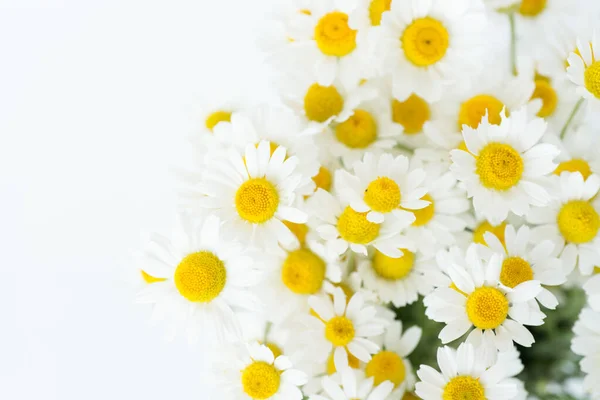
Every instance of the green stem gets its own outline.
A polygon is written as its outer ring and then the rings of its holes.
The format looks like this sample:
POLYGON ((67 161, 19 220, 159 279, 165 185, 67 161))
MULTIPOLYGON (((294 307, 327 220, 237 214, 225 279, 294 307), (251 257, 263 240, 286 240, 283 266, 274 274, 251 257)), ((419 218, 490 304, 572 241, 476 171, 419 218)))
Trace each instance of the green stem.
POLYGON ((271 329, 272 325, 272 323, 271 322, 267 322, 265 329, 264 336, 263 344, 265 344, 265 346, 268 342, 268 335, 271 329))
POLYGON ((511 51, 510 58, 511 62, 511 66, 512 74, 516 76, 517 75, 516 54, 517 53, 516 46, 517 45, 516 40, 515 17, 514 12, 510 12, 508 15, 510 24, 510 29, 511 51))
POLYGON ((393 147, 396 149, 408 152, 408 153, 412 154, 414 153, 414 149, 410 148, 405 145, 398 143, 393 147))
POLYGON ((567 130, 578 111, 582 104, 584 100, 583 98, 582 98, 578 100, 573 109, 566 122, 561 130, 560 134, 560 138, 563 139, 567 131, 567 130))

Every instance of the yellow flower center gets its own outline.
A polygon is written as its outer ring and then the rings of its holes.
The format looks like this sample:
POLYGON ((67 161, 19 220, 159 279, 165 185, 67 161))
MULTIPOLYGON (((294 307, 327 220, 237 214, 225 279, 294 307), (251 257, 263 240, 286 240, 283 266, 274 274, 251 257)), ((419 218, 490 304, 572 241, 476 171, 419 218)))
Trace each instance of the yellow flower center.
POLYGON ((554 172, 555 175, 559 175, 563 172, 580 172, 584 179, 586 179, 592 174, 591 168, 588 162, 582 159, 573 159, 566 161, 560 163, 554 172))
POLYGON ((592 241, 596 236, 600 227, 600 218, 597 212, 589 202, 581 200, 572 200, 563 205, 558 214, 557 221, 559 230, 566 241, 571 243, 580 244, 592 241))
POLYGON ((415 210, 410 210, 415 216, 415 220, 412 225, 415 226, 421 226, 425 225, 430 222, 434 215, 435 211, 435 205, 432 197, 428 194, 427 194, 420 199, 422 200, 428 201, 431 203, 425 207, 421 209, 415 210))
POLYGON ((443 392, 442 397, 443 400, 486 400, 485 391, 483 385, 476 379, 470 376, 458 376, 451 379, 446 385, 443 392))
POLYGON ((491 287, 478 287, 468 296, 466 304, 467 316, 474 326, 480 329, 494 329, 501 325, 505 320, 508 314, 509 303, 505 295, 498 289, 491 287))
POLYGON ((541 13, 546 7, 547 0, 522 0, 519 10, 519 13, 524 16, 530 17, 534 17, 541 13))
POLYGON ((540 99, 542 102, 542 108, 538 111, 537 116, 544 118, 549 116, 553 114, 556 109, 558 100, 556 91, 547 80, 539 79, 535 79, 535 89, 532 95, 532 99, 540 99))
POLYGON ((275 359, 278 357, 283 354, 283 352, 280 347, 273 343, 266 343, 265 346, 269 348, 273 354, 275 359))
POLYGON ((336 126, 335 133, 337 139, 349 148, 358 149, 363 149, 367 147, 377 139, 377 124, 371 113, 359 109, 354 111, 353 115, 347 120, 336 126))
POLYGON ((476 130, 487 111, 489 124, 499 125, 501 122, 501 113, 504 107, 503 103, 495 97, 490 95, 482 94, 473 97, 461 104, 458 117, 459 129, 460 130, 464 124, 476 130))
POLYGON ((372 261, 372 265, 377 274, 383 278, 389 280, 400 280, 407 276, 411 271, 414 265, 415 257, 413 253, 403 248, 402 250, 404 254, 398 258, 389 257, 382 253, 376 250, 372 261))
POLYGON ((337 223, 337 229, 343 239, 351 243, 360 244, 368 244, 377 238, 379 234, 380 225, 368 221, 366 217, 367 213, 361 213, 357 212, 348 206, 344 210, 340 216, 337 223))
POLYGON ((336 11, 327 14, 320 19, 315 29, 314 38, 318 47, 324 55, 341 57, 350 54, 356 47, 356 39, 357 31, 350 28, 348 24, 348 15, 344 13, 336 11))
POLYGON ((492 142, 488 144, 480 151, 476 161, 476 172, 480 179, 481 184, 487 188, 502 191, 508 190, 513 187, 520 181, 524 168, 523 160, 519 152, 509 145, 505 144, 492 142))
POLYGON ((448 32, 441 22, 431 17, 415 19, 405 30, 402 35, 401 40, 403 50, 406 57, 410 62, 419 67, 425 67, 434 64, 443 58, 449 46, 449 36, 448 32))
POLYGON ((283 222, 290 230, 296 237, 301 245, 305 245, 306 238, 308 231, 309 230, 307 225, 305 224, 299 224, 288 221, 283 221, 283 222))
POLYGON ((394 99, 392 102, 392 118, 394 122, 403 126, 405 134, 416 134, 421 132, 424 124, 430 119, 430 109, 428 103, 420 97, 414 94, 413 94, 403 102, 394 99))
POLYGON ((476 228, 473 233, 473 242, 481 244, 486 245, 484 235, 486 232, 490 232, 496 236, 504 246, 505 242, 505 234, 506 222, 503 222, 499 225, 495 226, 491 224, 487 221, 485 221, 480 224, 476 228))
POLYGON ((325 329, 325 333, 326 339, 330 341, 334 346, 345 346, 349 344, 353 339, 355 335, 355 329, 353 324, 351 320, 343 316, 337 316, 330 319, 326 324, 325 329))
POLYGON ((306 9, 303 9, 299 10, 299 13, 310 16, 312 15, 312 12, 310 10, 306 9))
POLYGON ((324 190, 329 191, 331 187, 332 181, 332 176, 330 171, 326 167, 320 166, 318 174, 311 178, 315 183, 317 188, 320 188, 324 190))
POLYGON ((500 277, 500 282, 507 287, 513 288, 522 283, 533 279, 533 271, 529 263, 525 260, 519 257, 508 257, 503 262, 500 277))
POLYGON ((399 207, 401 198, 400 188, 394 180, 386 177, 380 177, 373 181, 370 182, 364 193, 364 202, 373 210, 379 212, 387 213, 399 207))
POLYGON ((240 217, 245 220, 252 223, 263 223, 269 220, 274 216, 279 204, 279 195, 274 185, 264 178, 254 178, 244 182, 238 189, 235 198, 235 203, 236 209, 240 217))
POLYGON ((584 76, 584 81, 586 89, 597 98, 600 98, 600 61, 595 61, 589 66, 585 69, 584 76))
MULTIPOLYGON (((332 375, 337 372, 337 370, 335 366, 333 352, 329 357, 327 361, 327 373, 328 375, 332 375)), ((360 360, 358 359, 354 356, 346 351, 348 356, 348 363, 350 367, 354 369, 358 369, 360 365, 360 360)))
POLYGON ((309 88, 304 99, 304 108, 306 116, 309 120, 322 123, 335 116, 343 110, 344 102, 343 98, 335 86, 322 86, 317 83, 313 83, 309 88))
POLYGON ((283 264, 281 275, 283 283, 294 293, 303 295, 314 294, 321 289, 325 276, 326 266, 323 260, 311 251, 302 247, 301 249, 290 252, 283 264))
POLYGON ((367 377, 374 377, 374 385, 378 385, 385 381, 391 381, 396 387, 402 383, 406 376, 406 369, 402 358, 396 353, 389 351, 382 351, 373 356, 373 357, 366 366, 365 372, 367 377))
POLYGON ((166 280, 166 278, 159 278, 152 276, 146 272, 142 270, 140 270, 142 277, 145 282, 149 284, 157 282, 161 282, 166 280))
POLYGON ((374 27, 380 25, 383 13, 390 10, 391 6, 392 0, 372 0, 369 7, 369 14, 371 23, 374 27))
POLYGON ((188 255, 180 262, 175 271, 174 276, 175 286, 183 297, 190 301, 195 302, 207 303, 213 300, 220 294, 224 287, 226 282, 226 269, 224 264, 214 253, 207 251, 200 251, 188 255))
POLYGON ((214 128, 218 123, 223 122, 230 122, 232 113, 227 111, 217 111, 212 113, 206 118, 205 123, 206 128, 212 132, 214 128))
POLYGON ((262 362, 253 362, 242 371, 242 386, 245 393, 252 399, 264 400, 269 398, 276 394, 279 389, 281 380, 280 373, 273 365, 262 362))

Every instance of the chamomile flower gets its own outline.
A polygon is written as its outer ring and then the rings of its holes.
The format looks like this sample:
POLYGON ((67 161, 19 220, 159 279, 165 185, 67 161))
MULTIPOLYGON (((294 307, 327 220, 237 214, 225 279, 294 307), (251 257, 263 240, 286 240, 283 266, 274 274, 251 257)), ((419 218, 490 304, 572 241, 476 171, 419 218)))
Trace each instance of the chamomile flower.
POLYGON ((577 44, 577 53, 571 53, 568 59, 569 65, 567 72, 570 80, 577 85, 577 93, 584 98, 588 100, 595 110, 600 110, 600 59, 597 58, 600 53, 600 34, 598 30, 595 30, 591 38, 586 38, 578 39, 577 44))
POLYGON ((339 372, 338 376, 332 377, 322 377, 322 393, 310 396, 308 400, 388 400, 394 385, 388 381, 383 382, 378 385, 374 384, 374 377, 367 378, 363 371, 347 368, 339 372))
POLYGON ((404 102, 413 93, 427 101, 436 101, 440 99, 444 88, 452 82, 463 81, 467 73, 475 71, 475 60, 481 49, 481 39, 485 21, 484 10, 480 2, 468 0, 450 3, 443 1, 433 1, 424 3, 420 0, 409 0, 392 2, 390 11, 383 15, 381 25, 382 33, 378 39, 381 43, 379 50, 382 57, 382 73, 392 74, 394 98, 404 102))
POLYGON ((583 125, 577 129, 567 133, 562 140, 554 135, 548 135, 548 142, 554 144, 560 149, 560 153, 556 160, 559 164, 554 172, 555 175, 559 175, 563 172, 580 172, 585 180, 593 174, 600 174, 600 156, 596 150, 599 143, 598 137, 593 132, 591 127, 583 125))
POLYGON ((241 310, 257 311, 260 307, 255 295, 248 289, 260 282, 262 273, 257 269, 251 258, 241 253, 238 245, 222 241, 218 219, 212 216, 201 222, 194 222, 186 215, 181 215, 170 240, 158 234, 153 235, 148 249, 138 256, 140 267, 144 272, 144 278, 150 283, 139 292, 136 299, 137 303, 154 304, 153 320, 168 319, 175 325, 182 325, 191 343, 197 341, 201 335, 216 333, 219 341, 232 336, 241 337, 241 328, 236 315, 241 310))
POLYGON ((409 160, 405 155, 395 157, 390 154, 384 154, 377 156, 371 153, 366 153, 363 159, 354 163, 353 168, 354 175, 340 169, 336 174, 337 185, 340 197, 344 202, 348 203, 353 210, 360 213, 365 213, 368 221, 374 223, 381 223, 385 221, 386 216, 391 217, 405 218, 406 212, 414 212, 425 208, 431 203, 427 197, 427 191, 423 184, 426 177, 425 170, 418 168, 411 168, 409 160))
POLYGON ((402 253, 401 248, 414 249, 414 244, 404 236, 400 232, 412 223, 415 219, 413 214, 406 212, 390 217, 381 223, 374 223, 367 219, 367 212, 357 212, 349 205, 343 206, 338 199, 320 188, 307 202, 306 208, 312 214, 309 222, 326 242, 328 249, 334 254, 341 255, 346 252, 349 248, 354 252, 367 255, 367 249, 370 245, 389 257, 400 257, 402 253))
POLYGON ((240 351, 238 357, 228 364, 223 366, 223 375, 219 376, 222 388, 226 391, 226 398, 233 400, 303 400, 303 394, 299 387, 306 383, 307 377, 305 373, 294 368, 289 358, 283 355, 275 356, 270 347, 254 342, 247 345, 245 351, 240 351))
POLYGON ((600 312, 600 275, 595 273, 592 277, 587 280, 583 286, 584 291, 585 291, 587 296, 588 304, 595 312, 600 312))
POLYGON ((556 255, 560 253, 560 257, 567 272, 571 272, 577 265, 582 275, 590 275, 596 265, 600 265, 600 200, 597 195, 600 188, 600 177, 596 175, 590 175, 586 181, 579 172, 562 172, 558 180, 558 198, 546 207, 535 207, 527 216, 528 222, 538 226, 531 232, 535 241, 548 239, 554 242, 556 255))
POLYGON ((236 239, 245 244, 272 252, 277 251, 277 242, 288 246, 295 241, 294 235, 283 222, 306 223, 306 214, 293 206, 300 186, 304 181, 304 177, 297 172, 299 160, 296 156, 286 158, 286 148, 279 146, 272 153, 269 141, 262 141, 258 144, 247 144, 244 156, 232 149, 227 154, 227 158, 216 161, 205 171, 203 181, 197 188, 195 204, 198 211, 208 210, 219 215, 223 222, 223 229, 228 237, 236 239))
POLYGON ((529 117, 526 110, 522 108, 507 117, 503 115, 499 125, 494 125, 484 119, 476 130, 468 126, 463 127, 463 135, 468 151, 456 150, 451 151, 452 162, 451 171, 455 174, 458 180, 464 183, 469 197, 472 197, 475 210, 494 224, 498 224, 507 218, 509 211, 519 216, 525 215, 530 210, 530 205, 539 206, 546 206, 552 198, 546 189, 545 177, 555 170, 556 166, 553 160, 558 154, 558 149, 550 144, 537 144, 546 131, 546 124, 542 119, 529 117))
POLYGON ((573 327, 574 336, 571 347, 572 351, 577 354, 584 357, 580 362, 581 369, 586 375, 583 383, 586 390, 594 400, 600 399, 600 313, 585 307, 581 312, 578 320, 573 327))

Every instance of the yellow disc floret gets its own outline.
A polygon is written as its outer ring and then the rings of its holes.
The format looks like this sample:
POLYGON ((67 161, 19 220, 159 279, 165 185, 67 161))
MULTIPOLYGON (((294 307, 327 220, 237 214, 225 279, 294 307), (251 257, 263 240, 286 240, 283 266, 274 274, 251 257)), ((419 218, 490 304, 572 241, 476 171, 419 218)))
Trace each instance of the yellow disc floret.
POLYGON ((593 95, 600 100, 600 61, 595 61, 589 66, 585 69, 584 76, 584 81, 586 89, 593 95))
POLYGON ((288 221, 283 221, 283 222, 297 238, 301 246, 305 244, 306 238, 308 231, 309 230, 307 225, 305 224, 299 224, 288 221))
POLYGON ((520 180, 524 170, 524 162, 519 152, 509 145, 501 143, 492 142, 488 144, 480 150, 478 157, 476 159, 476 172, 479 177, 481 183, 485 188, 501 191, 507 190, 515 186, 520 180))
POLYGON ((430 117, 430 109, 428 103, 420 97, 414 94, 412 94, 409 98, 402 102, 394 99, 392 102, 392 118, 394 122, 403 126, 405 134, 416 134, 422 132, 423 127, 430 117))
POLYGON ((311 178, 315 183, 316 187, 328 191, 330 190, 332 182, 332 176, 330 171, 326 167, 320 166, 318 174, 311 178))
POLYGON ((206 118, 205 123, 206 128, 212 132, 214 128, 218 123, 223 122, 230 122, 232 113, 227 111, 217 111, 212 113, 206 118))
POLYGON ((500 277, 500 282, 507 287, 513 288, 522 283, 533 279, 533 270, 528 262, 520 257, 508 257, 503 262, 500 277))
POLYGON ((356 47, 356 39, 357 31, 352 29, 348 24, 348 15, 344 13, 336 11, 327 14, 322 17, 315 28, 314 34, 314 38, 318 47, 324 55, 341 57, 350 54, 356 47))
POLYGON ((532 95, 531 99, 540 99, 542 102, 542 106, 536 115, 543 118, 545 118, 552 115, 556 109, 558 101, 557 93, 551 85, 550 82, 544 79, 535 79, 535 89, 532 95))
POLYGON ((486 400, 485 390, 482 384, 476 379, 470 376, 458 376, 451 379, 446 385, 442 394, 442 400, 486 400))
MULTIPOLYGON (((335 366, 334 357, 334 353, 332 352, 327 361, 327 373, 328 375, 332 375, 337 372, 337 370, 335 366)), ((347 353, 349 366, 354 369, 358 369, 360 365, 360 360, 356 358, 356 357, 349 353, 347 353)))
POLYGON ((376 250, 372 261, 372 266, 376 273, 381 277, 388 280, 400 280, 407 276, 411 271, 414 265, 415 258, 414 253, 402 248, 403 255, 398 258, 389 257, 382 253, 376 250))
POLYGON ((419 67, 425 67, 435 64, 443 58, 449 46, 449 35, 447 30, 441 22, 436 19, 429 17, 415 19, 405 30, 402 35, 401 40, 403 50, 406 57, 410 62, 419 67))
POLYGON ((505 242, 505 234, 506 222, 502 222, 501 224, 495 226, 491 224, 487 221, 485 221, 480 224, 476 228, 473 233, 473 241, 476 243, 486 245, 484 235, 486 232, 490 232, 496 236, 504 246, 505 242))
POLYGON ((406 369, 402 358, 396 353, 389 351, 381 351, 374 356, 367 365, 365 371, 367 377, 374 377, 374 385, 378 385, 385 381, 391 381, 396 387, 402 383, 406 376, 406 369))
POLYGON ((214 253, 207 251, 200 251, 188 255, 180 262, 175 271, 174 276, 174 282, 176 287, 182 296, 188 300, 194 302, 206 303, 211 301, 219 295, 225 286, 226 280, 226 269, 224 264, 214 253))
POLYGON ((420 199, 431 203, 425 207, 421 209, 414 210, 410 210, 415 216, 415 220, 412 225, 415 226, 423 226, 430 222, 433 217, 435 213, 435 205, 432 197, 428 194, 427 194, 420 199))
POLYGON ((311 251, 305 248, 290 252, 283 264, 281 274, 282 281, 288 289, 297 294, 307 295, 316 293, 321 289, 325 276, 326 266, 324 261, 311 251))
POLYGON ((591 168, 588 162, 582 159, 570 159, 572 160, 565 161, 560 163, 554 172, 554 174, 559 175, 563 172, 580 172, 584 179, 586 179, 592 174, 591 168))
POLYGON ((541 13, 545 8, 548 0, 522 0, 519 9, 519 13, 524 16, 530 17, 534 17, 541 13))
POLYGON ((377 26, 381 24, 382 14, 387 11, 391 9, 392 0, 371 0, 369 8, 369 15, 372 26, 377 26))
POLYGON ((463 124, 475 129, 478 127, 482 119, 487 112, 489 124, 499 125, 501 121, 501 113, 504 107, 503 103, 495 97, 487 94, 480 94, 482 95, 477 95, 462 103, 460 107, 458 118, 459 129, 462 129, 463 124))
POLYGON ((501 325, 505 320, 508 314, 509 303, 505 295, 499 289, 491 287, 478 287, 468 296, 466 304, 467 316, 474 326, 480 329, 494 329, 501 325))
POLYGON ((308 89, 304 99, 304 110, 307 118, 312 121, 322 123, 335 116, 343 110, 344 102, 343 98, 335 86, 324 86, 314 83, 308 89))
POLYGON ((372 115, 368 112, 363 110, 357 109, 349 119, 336 126, 335 133, 337 140, 352 149, 364 149, 374 142, 377 138, 377 124, 372 115))
POLYGON ((368 221, 366 217, 367 213, 361 213, 357 212, 348 206, 344 210, 340 216, 337 223, 337 229, 343 239, 351 243, 360 244, 368 244, 377 238, 379 234, 380 225, 368 221))
POLYGON ((334 346, 345 346, 349 344, 354 338, 355 334, 355 329, 353 324, 351 320, 346 317, 342 316, 336 316, 327 321, 325 328, 325 335, 326 339, 330 341, 334 346))
POLYGON ((263 223, 271 219, 274 215, 279 205, 279 195, 274 185, 265 178, 253 178, 243 183, 238 189, 235 196, 235 203, 236 209, 240 217, 245 220, 252 223, 263 223))
POLYGON ((399 207, 401 198, 400 188, 395 181, 387 177, 380 177, 369 183, 369 184, 364 193, 364 201, 371 209, 378 212, 387 213, 399 207))
POLYGON ((262 362, 253 362, 242 371, 242 378, 241 376, 243 390, 252 399, 264 400, 273 396, 279 390, 281 377, 279 372, 273 365, 262 362))
POLYGON ((150 284, 151 283, 161 282, 166 280, 166 278, 161 278, 155 277, 142 270, 140 271, 142 276, 142 277, 145 282, 150 284))
POLYGON ((600 226, 600 218, 598 213, 589 202, 581 200, 572 200, 563 205, 558 213, 557 222, 559 230, 562 235, 567 242, 578 244, 586 243, 591 241, 597 236, 600 226))

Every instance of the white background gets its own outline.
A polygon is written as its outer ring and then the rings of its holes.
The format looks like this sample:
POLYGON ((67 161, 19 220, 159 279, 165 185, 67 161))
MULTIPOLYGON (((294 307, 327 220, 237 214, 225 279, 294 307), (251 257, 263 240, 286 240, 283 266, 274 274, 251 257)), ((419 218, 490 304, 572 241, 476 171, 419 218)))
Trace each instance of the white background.
POLYGON ((209 362, 202 352, 189 349, 182 339, 166 344, 159 327, 148 326, 149 309, 133 304, 135 288, 128 279, 132 266, 130 253, 141 245, 140 232, 155 230, 166 234, 170 227, 176 203, 176 181, 171 169, 190 156, 185 139, 197 129, 200 106, 231 97, 257 102, 274 96, 268 84, 269 75, 255 42, 276 0, 0 0, 0 399, 87 400, 104 399, 217 399, 202 382, 202 372, 209 362))

